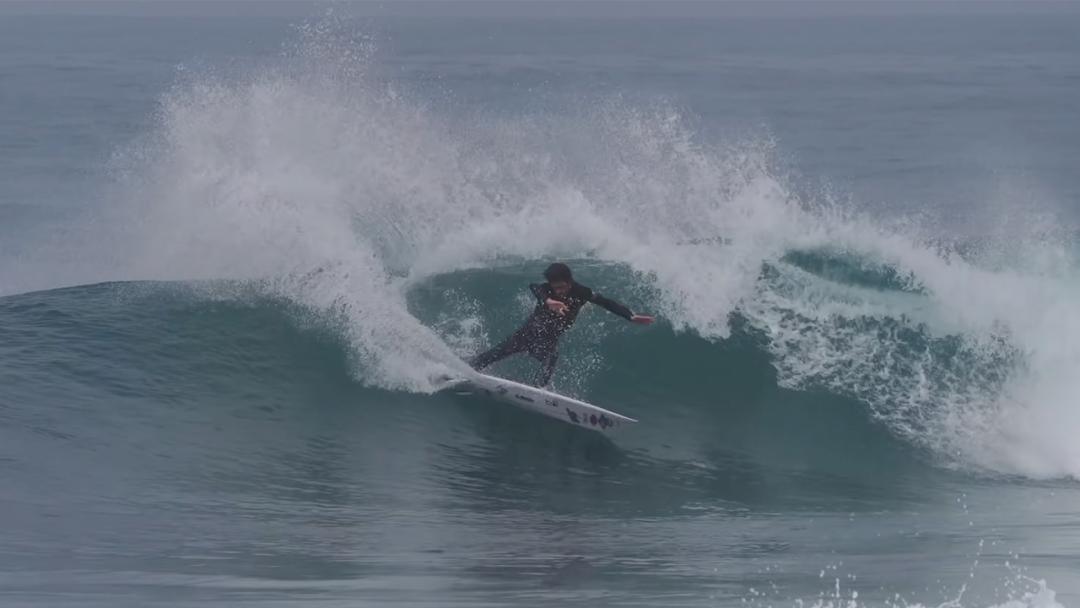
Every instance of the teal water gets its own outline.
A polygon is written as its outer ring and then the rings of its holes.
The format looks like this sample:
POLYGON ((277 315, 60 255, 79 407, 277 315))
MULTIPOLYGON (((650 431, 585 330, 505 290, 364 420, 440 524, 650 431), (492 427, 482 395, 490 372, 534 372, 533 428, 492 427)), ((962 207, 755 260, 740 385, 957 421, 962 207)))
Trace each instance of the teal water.
MULTIPOLYGON (((1080 22, 1067 5, 1039 5, 1039 10, 894 16, 514 17, 350 17, 348 13, 234 17, 0 15, 0 516, 0 603, 6 606, 382 605, 479 606, 1070 606, 1080 598, 1080 433, 1076 231, 1080 22), (586 311, 564 341, 555 388, 641 420, 611 440, 486 400, 436 392, 433 379, 514 329, 532 307, 525 286, 554 258, 570 261, 581 281, 661 321, 636 327, 598 309, 586 311)), ((498 373, 527 378, 534 364, 524 359, 499 364, 498 373)))

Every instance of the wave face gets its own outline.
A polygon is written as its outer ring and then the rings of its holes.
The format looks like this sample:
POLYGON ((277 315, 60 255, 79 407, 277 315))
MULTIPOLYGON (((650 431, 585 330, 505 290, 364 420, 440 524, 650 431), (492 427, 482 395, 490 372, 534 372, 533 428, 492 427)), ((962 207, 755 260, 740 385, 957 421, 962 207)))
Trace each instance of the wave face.
MULTIPOLYGON (((538 576, 543 594, 609 588, 604 572, 621 566, 627 543, 680 571, 653 574, 649 594, 677 594, 709 580, 708 554, 728 555, 724 569, 746 601, 816 597, 846 602, 899 589, 934 599, 929 586, 957 563, 971 565, 947 597, 971 595, 970 605, 1060 606, 1051 590, 995 547, 999 540, 964 526, 1006 530, 1017 521, 1042 521, 1075 499, 1071 486, 952 474, 940 464, 972 466, 963 456, 935 451, 959 421, 918 408, 876 411, 889 404, 868 398, 830 363, 819 372, 785 377, 771 329, 762 329, 749 315, 734 312, 721 341, 664 326, 638 329, 598 310, 585 313, 564 343, 557 387, 641 419, 613 443, 535 415, 473 398, 380 386, 388 368, 354 345, 356 334, 341 330, 345 311, 322 311, 264 282, 112 283, 15 295, 0 299, 0 460, 8 474, 6 540, 21 556, 8 588, 27 600, 58 589, 110 602, 116 593, 166 601, 176 589, 228 605, 237 593, 337 597, 369 594, 367 579, 379 575, 389 589, 424 589, 449 576, 455 585, 481 585, 486 594, 468 599, 475 606, 517 593, 522 577, 538 576), (915 541, 932 555, 913 570, 844 565, 845 551, 896 551, 915 541), (560 528, 579 527, 569 557, 560 528), (844 535, 846 546, 822 545, 821 535, 844 535)), ((462 354, 511 329, 529 305, 520 287, 540 265, 445 272, 408 289, 404 309, 462 354)), ((999 360, 973 355, 960 338, 937 338, 898 319, 834 322, 851 333, 894 339, 892 358, 914 366, 930 355, 956 383, 977 365, 983 382, 1003 382, 1017 355, 1002 345, 987 350, 999 360)), ((576 264, 597 288, 614 293, 637 277, 629 268, 581 261, 576 264)), ((1052 527, 1024 541, 1053 548, 1058 540, 1052 527)), ((532 362, 519 360, 500 366, 501 374, 526 375, 532 362)), ((896 390, 910 379, 876 380, 879 390, 896 390)), ((426 363, 404 344, 400 357, 426 363)), ((632 601, 635 591, 611 595, 613 601, 632 601)))

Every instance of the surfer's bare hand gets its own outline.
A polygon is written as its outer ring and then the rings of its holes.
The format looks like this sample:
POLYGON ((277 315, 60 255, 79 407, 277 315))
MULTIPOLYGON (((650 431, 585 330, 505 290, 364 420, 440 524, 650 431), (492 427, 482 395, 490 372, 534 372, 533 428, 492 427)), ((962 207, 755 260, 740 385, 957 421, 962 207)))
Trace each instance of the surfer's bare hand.
POLYGON ((656 319, 652 316, 646 315, 640 315, 634 314, 630 320, 635 323, 646 325, 653 323, 656 319))
POLYGON ((566 304, 560 301, 550 298, 545 301, 548 308, 553 312, 559 315, 565 315, 567 308, 568 308, 566 304))

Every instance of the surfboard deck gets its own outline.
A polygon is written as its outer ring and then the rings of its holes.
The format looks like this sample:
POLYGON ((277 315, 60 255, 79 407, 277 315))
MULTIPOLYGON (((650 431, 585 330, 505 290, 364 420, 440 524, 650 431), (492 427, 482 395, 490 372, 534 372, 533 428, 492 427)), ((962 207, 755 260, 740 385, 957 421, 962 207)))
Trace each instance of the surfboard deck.
POLYGON ((475 373, 469 377, 460 379, 453 382, 452 388, 459 391, 465 387, 473 392, 583 428, 602 433, 610 433, 638 421, 627 416, 569 397, 554 392, 487 374, 475 373))

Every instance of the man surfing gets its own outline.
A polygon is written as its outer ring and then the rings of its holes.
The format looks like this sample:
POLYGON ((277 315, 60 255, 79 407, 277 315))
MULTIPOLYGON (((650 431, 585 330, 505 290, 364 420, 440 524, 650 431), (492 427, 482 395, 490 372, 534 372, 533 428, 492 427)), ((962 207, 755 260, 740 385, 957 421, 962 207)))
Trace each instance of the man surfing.
POLYGON ((534 385, 541 387, 546 386, 552 377, 558 357, 558 341, 562 334, 572 326, 582 307, 590 301, 621 317, 638 324, 651 324, 655 317, 636 314, 622 304, 596 293, 588 287, 574 281, 570 268, 564 263, 553 263, 544 272, 545 283, 528 285, 538 302, 536 307, 523 326, 498 345, 472 359, 470 365, 479 371, 498 361, 514 354, 525 352, 541 362, 541 368, 535 379, 534 385))

